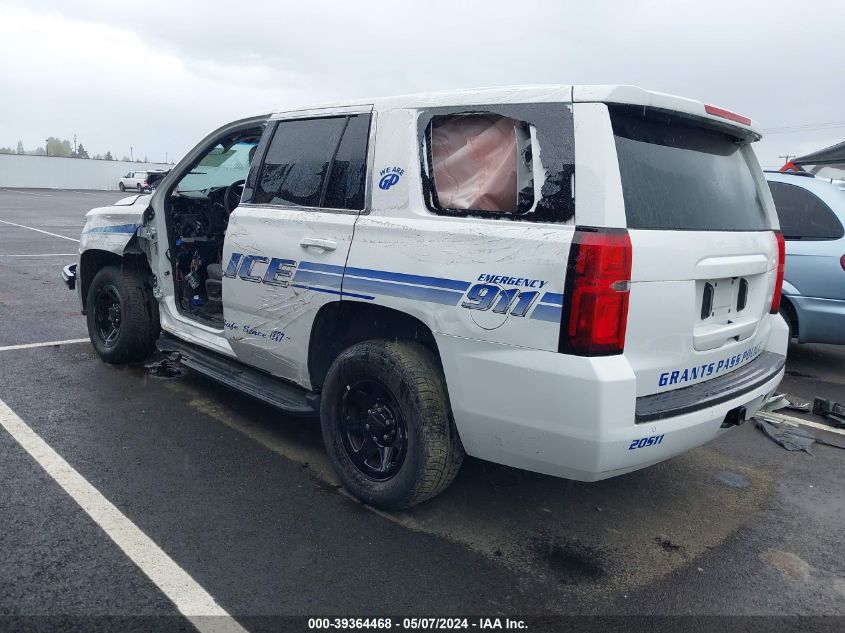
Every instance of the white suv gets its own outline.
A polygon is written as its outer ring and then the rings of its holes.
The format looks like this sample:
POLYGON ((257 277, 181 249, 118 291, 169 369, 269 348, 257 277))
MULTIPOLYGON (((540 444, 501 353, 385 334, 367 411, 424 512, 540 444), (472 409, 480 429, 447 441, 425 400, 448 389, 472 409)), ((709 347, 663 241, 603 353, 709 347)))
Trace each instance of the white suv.
POLYGON ((409 96, 277 113, 234 122, 210 134, 174 168, 151 197, 90 211, 82 236, 78 267, 66 266, 67 283, 78 286, 94 348, 107 363, 141 361, 155 348, 180 355, 183 364, 295 414, 319 415, 329 458, 346 486, 366 503, 386 508, 408 507, 441 492, 456 475, 464 453, 516 467, 584 481, 599 480, 653 464, 706 442, 752 415, 783 378, 788 328, 778 314, 784 248, 769 190, 749 143, 759 138, 749 119, 714 106, 625 86, 549 86, 409 96))

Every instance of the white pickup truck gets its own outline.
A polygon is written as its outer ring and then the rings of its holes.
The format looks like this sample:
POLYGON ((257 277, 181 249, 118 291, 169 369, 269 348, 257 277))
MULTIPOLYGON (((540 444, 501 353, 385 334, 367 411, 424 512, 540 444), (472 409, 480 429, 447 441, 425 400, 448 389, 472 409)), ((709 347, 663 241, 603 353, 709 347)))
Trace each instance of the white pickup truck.
POLYGON ((788 327, 777 313, 785 255, 771 196, 750 144, 759 138, 749 119, 721 108, 626 86, 541 86, 416 95, 285 111, 232 122, 207 136, 166 176, 154 194, 134 196, 88 213, 77 263, 64 268, 67 284, 78 289, 94 349, 108 363, 140 362, 155 349, 178 354, 185 365, 294 414, 319 415, 328 456, 346 487, 363 501, 384 508, 408 507, 440 493, 455 477, 465 453, 506 465, 589 482, 657 463, 706 442, 750 417, 779 384, 784 371, 788 327))
POLYGON ((136 189, 140 193, 150 188, 146 185, 146 180, 148 173, 147 171, 129 171, 118 181, 118 187, 122 193, 128 189, 132 190, 136 189))

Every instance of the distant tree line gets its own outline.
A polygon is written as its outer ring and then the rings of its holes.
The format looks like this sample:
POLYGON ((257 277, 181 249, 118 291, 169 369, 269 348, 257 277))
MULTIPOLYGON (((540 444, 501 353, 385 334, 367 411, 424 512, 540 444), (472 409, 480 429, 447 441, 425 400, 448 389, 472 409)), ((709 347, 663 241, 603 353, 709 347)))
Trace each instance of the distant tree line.
MULTIPOLYGON (((63 157, 113 161, 117 160, 109 150, 103 154, 95 154, 91 156, 81 143, 72 145, 68 139, 61 140, 52 136, 47 138, 46 146, 40 146, 30 150, 25 149, 22 141, 18 141, 16 148, 6 147, 0 147, 0 154, 7 154, 63 157)), ((147 155, 133 161, 129 156, 124 155, 121 160, 128 162, 149 162, 147 155)))

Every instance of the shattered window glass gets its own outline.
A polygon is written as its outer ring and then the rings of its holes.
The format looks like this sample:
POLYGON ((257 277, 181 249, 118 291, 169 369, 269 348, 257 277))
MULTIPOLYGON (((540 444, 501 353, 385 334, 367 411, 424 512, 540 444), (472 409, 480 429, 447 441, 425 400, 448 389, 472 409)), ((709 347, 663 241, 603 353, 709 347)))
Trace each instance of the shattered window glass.
POLYGON ((251 203, 264 204, 358 210, 363 209, 365 184, 367 148, 370 117, 366 115, 345 116, 281 121, 277 124, 255 183, 254 190, 250 186, 251 203))
POLYGON ((347 117, 291 120, 280 122, 270 143, 259 176, 252 203, 320 207, 323 191, 323 185, 346 124, 347 117))
POLYGON ((364 206, 366 168, 367 160, 367 152, 370 122, 370 116, 354 116, 350 118, 332 165, 324 201, 321 206, 331 209, 363 210, 364 206))
POLYGON ((565 104, 543 103, 539 104, 512 104, 456 108, 441 108, 423 113, 418 122, 420 139, 424 194, 429 208, 438 214, 520 219, 542 222, 574 222, 574 198, 572 188, 574 169, 574 137, 572 113, 565 104))

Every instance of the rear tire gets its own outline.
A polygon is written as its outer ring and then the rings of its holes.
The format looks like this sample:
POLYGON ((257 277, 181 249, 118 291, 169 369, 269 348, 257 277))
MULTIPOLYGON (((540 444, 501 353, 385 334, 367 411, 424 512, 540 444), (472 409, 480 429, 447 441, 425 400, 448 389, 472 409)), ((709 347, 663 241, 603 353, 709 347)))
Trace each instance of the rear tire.
POLYGON ((146 286, 143 274, 139 271, 108 266, 98 271, 91 284, 86 299, 87 326, 93 347, 103 361, 114 364, 121 364, 142 361, 152 352, 159 334, 159 321, 157 304, 146 286))
POLYGON ((125 192, 125 185, 121 182, 119 182, 119 189, 121 192, 125 192))
POLYGON ((143 193, 143 185, 139 183, 137 185, 137 189, 139 193, 143 193))
POLYGON ((323 438, 330 461, 346 488, 363 502, 382 509, 404 509, 430 499, 444 490, 456 476, 463 460, 464 452, 452 419, 443 373, 434 355, 422 346, 410 343, 375 340, 356 344, 346 350, 334 361, 326 377, 321 400, 321 423, 323 438))

